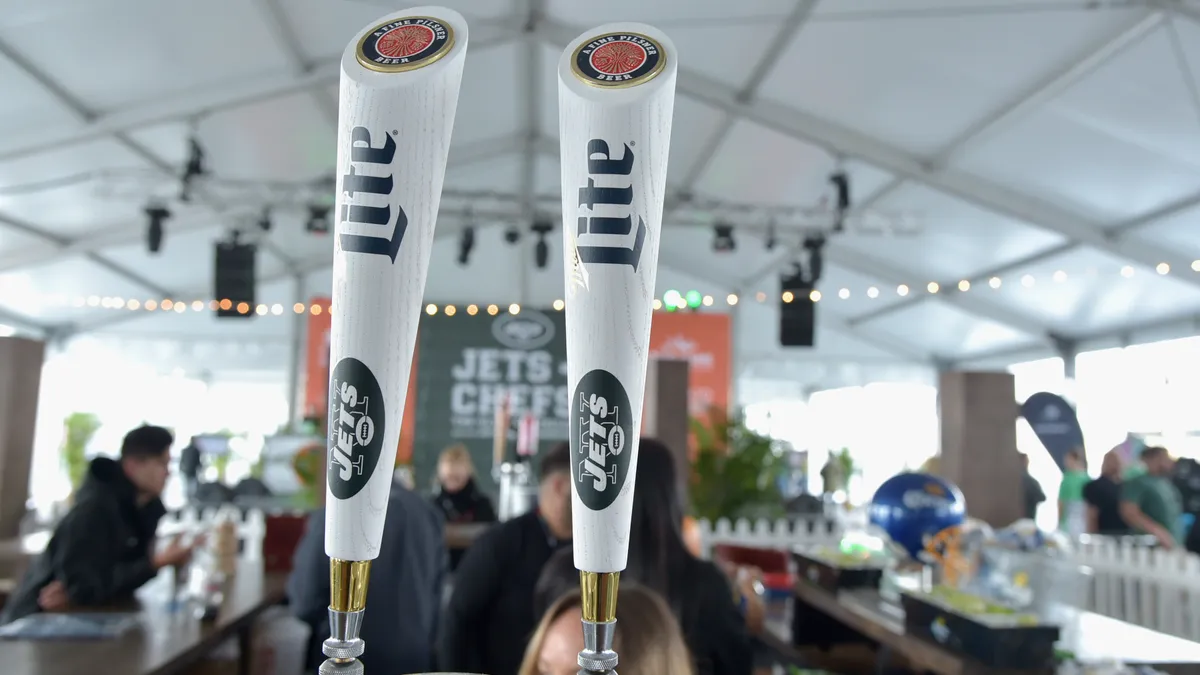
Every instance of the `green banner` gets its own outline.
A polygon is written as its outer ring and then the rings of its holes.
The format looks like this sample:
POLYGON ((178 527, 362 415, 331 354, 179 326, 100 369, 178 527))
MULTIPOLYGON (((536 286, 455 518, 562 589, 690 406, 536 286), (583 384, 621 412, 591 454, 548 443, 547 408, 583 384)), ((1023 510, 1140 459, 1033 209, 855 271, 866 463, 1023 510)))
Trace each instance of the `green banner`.
POLYGON ((567 438, 568 404, 564 313, 553 311, 540 311, 523 308, 519 314, 438 315, 422 317, 419 334, 413 460, 417 490, 424 492, 434 487, 437 457, 445 447, 460 442, 468 447, 476 465, 478 485, 494 497, 498 489, 491 474, 494 420, 497 405, 508 394, 512 418, 508 434, 510 458, 516 454, 517 423, 528 410, 539 420, 539 453, 567 438))

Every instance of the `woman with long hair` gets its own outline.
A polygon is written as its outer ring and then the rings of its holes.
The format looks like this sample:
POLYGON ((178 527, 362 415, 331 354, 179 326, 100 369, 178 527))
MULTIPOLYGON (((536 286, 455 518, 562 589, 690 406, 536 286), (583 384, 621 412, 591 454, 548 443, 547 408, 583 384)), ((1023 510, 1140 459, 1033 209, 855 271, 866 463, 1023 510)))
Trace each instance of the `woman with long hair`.
MULTIPOLYGON (((733 589, 728 579, 714 564, 697 558, 689 551, 682 535, 683 509, 673 454, 662 442, 643 437, 640 442, 631 522, 629 558, 621 577, 622 583, 633 582, 653 590, 665 599, 680 625, 693 657, 697 675, 750 675, 753 669, 753 653, 744 618, 735 605, 733 589)), ((534 592, 535 612, 541 611, 567 590, 578 585, 578 573, 574 568, 570 549, 555 554, 544 567, 534 592)))
MULTIPOLYGON (((614 648, 620 655, 620 672, 624 675, 694 675, 690 658, 679 627, 666 604, 653 591, 631 584, 620 587, 617 614, 617 629, 614 639, 614 648)), ((519 675, 576 675, 579 671, 577 656, 584 647, 581 630, 580 594, 577 588, 558 597, 544 614, 527 648, 519 675)))

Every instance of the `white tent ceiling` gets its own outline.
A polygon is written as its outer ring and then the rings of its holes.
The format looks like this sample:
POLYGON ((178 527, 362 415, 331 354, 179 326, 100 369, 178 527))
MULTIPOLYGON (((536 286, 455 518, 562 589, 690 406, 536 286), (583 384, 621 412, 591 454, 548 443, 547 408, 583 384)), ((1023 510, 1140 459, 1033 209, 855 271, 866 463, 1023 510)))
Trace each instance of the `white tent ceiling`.
MULTIPOLYGON (((713 296, 718 310, 736 293, 738 358, 743 376, 820 379, 841 368, 898 368, 1050 352, 1055 346, 1136 341, 1196 333, 1200 317, 1200 202, 1200 3, 1193 0, 690 0, 575 2, 564 0, 447 1, 471 21, 472 36, 427 297, 430 302, 548 305, 561 295, 562 276, 555 246, 547 270, 534 269, 530 234, 516 247, 502 242, 506 227, 528 227, 527 202, 553 219, 559 187, 555 63, 563 45, 587 26, 615 20, 649 21, 673 36, 681 58, 658 291, 694 289, 713 296), (855 224, 827 245, 816 350, 782 350, 776 343, 777 271, 790 262, 837 168, 851 177, 855 224), (465 268, 457 264, 457 233, 468 223, 478 225, 476 254, 465 268), (713 253, 711 225, 734 224, 737 251, 713 253), (769 223, 779 246, 766 250, 769 223)), ((292 314, 226 322, 191 310, 182 314, 73 306, 77 298, 208 298, 211 294, 211 243, 271 202, 274 221, 259 259, 261 301, 285 305, 328 291, 331 240, 304 232, 303 185, 334 174, 337 57, 354 32, 398 5, 380 0, 41 0, 8 7, 0 18, 0 293, 0 322, 59 335, 86 330, 129 336, 287 344, 292 314), (151 197, 174 198, 192 133, 201 141, 210 170, 191 205, 172 202, 164 249, 156 256, 146 252, 144 208, 151 197)))

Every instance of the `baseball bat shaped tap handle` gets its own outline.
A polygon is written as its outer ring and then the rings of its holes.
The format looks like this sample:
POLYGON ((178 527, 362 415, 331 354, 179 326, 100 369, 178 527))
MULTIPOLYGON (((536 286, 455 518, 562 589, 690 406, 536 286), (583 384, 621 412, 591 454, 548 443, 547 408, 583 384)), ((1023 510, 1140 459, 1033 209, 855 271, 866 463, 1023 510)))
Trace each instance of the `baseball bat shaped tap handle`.
POLYGON ((616 23, 597 27, 576 38, 563 53, 558 69, 566 302, 567 350, 572 462, 572 511, 575 566, 580 570, 585 648, 579 655, 580 673, 611 673, 617 665, 617 655, 613 650, 619 574, 626 566, 660 236, 678 60, 672 42, 651 25, 616 23))
POLYGON ((348 45, 341 59, 337 157, 336 223, 334 242, 325 543, 330 560, 331 596, 329 611, 331 636, 322 647, 328 659, 319 670, 324 675, 361 673, 364 644, 359 636, 365 608, 371 561, 379 554, 420 314, 468 40, 467 23, 457 11, 428 5, 390 14, 367 26, 348 45))

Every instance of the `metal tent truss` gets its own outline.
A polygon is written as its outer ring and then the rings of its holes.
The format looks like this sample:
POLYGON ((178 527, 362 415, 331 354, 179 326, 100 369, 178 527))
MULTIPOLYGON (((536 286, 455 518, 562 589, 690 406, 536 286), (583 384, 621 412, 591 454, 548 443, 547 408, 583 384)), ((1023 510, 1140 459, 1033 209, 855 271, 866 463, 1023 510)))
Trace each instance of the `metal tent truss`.
MULTIPOLYGON (((1136 20, 1089 48, 982 119, 931 157, 920 157, 836 123, 762 97, 760 86, 811 17, 818 0, 797 0, 743 85, 735 88, 684 66, 678 73, 678 93, 721 112, 721 121, 709 138, 695 139, 701 150, 668 199, 667 225, 684 210, 690 196, 738 121, 750 122, 819 148, 839 159, 855 159, 889 173, 893 180, 854 206, 859 213, 873 208, 905 184, 919 184, 997 214, 1063 236, 1067 241, 966 278, 974 284, 1085 246, 1139 265, 1153 267, 1163 262, 1182 270, 1192 263, 1179 252, 1130 238, 1132 232, 1200 205, 1200 192, 1126 222, 1094 222, 1050 202, 952 168, 952 162, 966 149, 1022 118, 1160 27, 1178 20, 1200 21, 1200 9, 1185 0, 1131 0, 1118 4, 1143 8, 1136 20)), ((114 139, 165 176, 175 177, 178 169, 131 138, 129 133, 162 122, 193 119, 218 111, 300 93, 310 94, 329 121, 336 119, 336 104, 328 90, 338 80, 338 59, 309 61, 293 46, 299 43, 278 0, 253 0, 273 28, 275 46, 289 55, 293 67, 288 75, 246 79, 107 114, 91 110, 10 45, 0 43, 0 58, 36 81, 80 122, 74 126, 0 138, 0 161, 16 159, 95 139, 114 139)), ((454 147, 450 166, 458 168, 514 154, 521 156, 519 214, 531 220, 538 208, 535 180, 537 157, 557 154, 557 141, 542 136, 541 101, 549 84, 541 81, 543 44, 559 49, 582 30, 546 13, 545 0, 519 0, 520 11, 502 20, 472 22, 472 50, 476 53, 515 41, 521 45, 519 91, 523 102, 521 127, 516 135, 454 147)), ((1099 339, 1101 335, 1054 336, 1041 321, 976 294, 915 294, 895 304, 842 322, 836 329, 848 331, 907 360, 935 358, 919 347, 897 343, 893 335, 873 335, 872 320, 925 300, 947 304, 977 317, 1002 324, 1035 337, 1028 349, 1058 349, 1075 339, 1099 339)), ((159 296, 188 297, 187 289, 169 289, 103 256, 101 249, 142 240, 143 232, 134 227, 73 238, 62 237, 44 227, 0 214, 0 225, 50 242, 54 249, 0 254, 0 273, 80 256, 159 296)), ((920 278, 919 270, 897 268, 831 243, 826 253, 828 261, 886 284, 920 278)), ((231 214, 213 197, 201 194, 203 213, 172 221, 172 233, 215 227, 231 214)), ((734 291, 752 290, 792 260, 800 250, 798 244, 782 251, 767 265, 738 280, 723 280, 734 291)), ((52 326, 5 311, 0 319, 62 337, 72 331, 101 329, 132 317, 123 315, 70 327, 52 326)), ((267 251, 284 264, 283 278, 300 278, 329 264, 327 260, 296 260, 274 246, 267 251)), ((465 222, 473 215, 465 209, 445 212, 451 222, 465 222)), ((701 278, 710 274, 685 261, 670 262, 701 278)), ((1200 287, 1200 274, 1178 277, 1200 287)), ((1188 69, 1174 32, 1181 68, 1188 69)), ((1193 85, 1191 93, 1200 112, 1200 96, 1193 85)), ((1118 336, 1129 329, 1122 327, 1110 333, 1118 336)))

